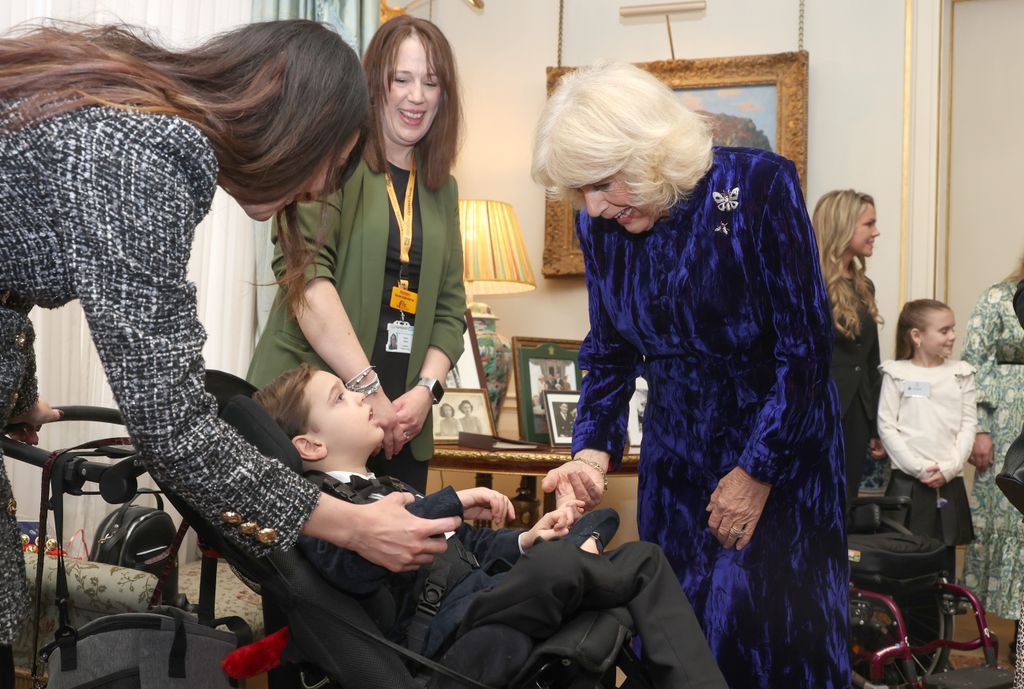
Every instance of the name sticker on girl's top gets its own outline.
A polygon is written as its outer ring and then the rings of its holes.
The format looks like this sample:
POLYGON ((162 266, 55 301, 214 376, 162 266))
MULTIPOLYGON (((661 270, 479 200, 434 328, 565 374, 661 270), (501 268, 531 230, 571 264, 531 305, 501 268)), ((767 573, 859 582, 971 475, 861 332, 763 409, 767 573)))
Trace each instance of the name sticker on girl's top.
POLYGON ((929 382, 923 381, 908 381, 904 383, 903 390, 903 396, 909 398, 930 398, 931 386, 929 382))

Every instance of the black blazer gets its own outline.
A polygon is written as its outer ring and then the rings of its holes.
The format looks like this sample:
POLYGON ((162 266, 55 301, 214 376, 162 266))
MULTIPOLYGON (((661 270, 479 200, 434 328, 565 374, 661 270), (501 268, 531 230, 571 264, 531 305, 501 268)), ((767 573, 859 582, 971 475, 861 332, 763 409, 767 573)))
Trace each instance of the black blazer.
POLYGON ((861 328, 859 336, 853 339, 842 336, 838 331, 835 332, 831 372, 837 386, 840 402, 841 413, 844 418, 856 399, 862 405, 867 418, 873 422, 876 417, 881 387, 880 356, 877 324, 865 308, 859 314, 861 328))

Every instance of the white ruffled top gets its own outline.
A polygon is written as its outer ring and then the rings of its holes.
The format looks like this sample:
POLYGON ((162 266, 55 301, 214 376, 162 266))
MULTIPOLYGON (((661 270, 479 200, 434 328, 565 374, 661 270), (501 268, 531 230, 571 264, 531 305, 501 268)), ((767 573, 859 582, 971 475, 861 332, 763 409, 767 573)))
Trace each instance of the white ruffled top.
POLYGON ((977 426, 976 391, 973 366, 960 360, 947 360, 940 366, 922 367, 905 360, 887 360, 879 367, 883 375, 877 422, 880 438, 894 467, 918 479, 926 477, 925 467, 938 465, 947 481, 960 475, 973 447, 977 426))

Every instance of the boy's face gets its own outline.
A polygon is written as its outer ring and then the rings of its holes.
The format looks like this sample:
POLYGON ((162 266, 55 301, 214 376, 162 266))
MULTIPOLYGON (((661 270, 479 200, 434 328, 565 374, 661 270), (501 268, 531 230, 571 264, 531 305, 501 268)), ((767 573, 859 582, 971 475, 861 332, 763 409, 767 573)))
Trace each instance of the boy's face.
POLYGON ((372 408, 364 402, 364 395, 347 390, 335 375, 322 371, 316 371, 305 389, 305 395, 310 407, 309 430, 305 435, 314 438, 325 445, 329 454, 360 454, 364 460, 380 446, 383 440, 383 430, 372 419, 372 408))

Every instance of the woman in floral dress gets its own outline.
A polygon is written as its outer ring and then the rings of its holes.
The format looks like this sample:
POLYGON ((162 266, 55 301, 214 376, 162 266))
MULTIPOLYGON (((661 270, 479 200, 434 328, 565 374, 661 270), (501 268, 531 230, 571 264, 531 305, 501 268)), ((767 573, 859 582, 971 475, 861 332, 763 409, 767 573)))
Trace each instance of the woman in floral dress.
POLYGON ((1024 594, 1024 525, 1020 514, 1006 499, 995 483, 1008 447, 1021 431, 1024 420, 1024 332, 1013 310, 1013 297, 1017 282, 1024 277, 1024 260, 1015 273, 986 290, 978 300, 967 327, 966 340, 962 358, 977 368, 978 431, 970 461, 976 468, 970 499, 976 540, 967 546, 964 570, 964 583, 979 595, 988 611, 1006 619, 1018 619, 1021 601, 1024 594))

